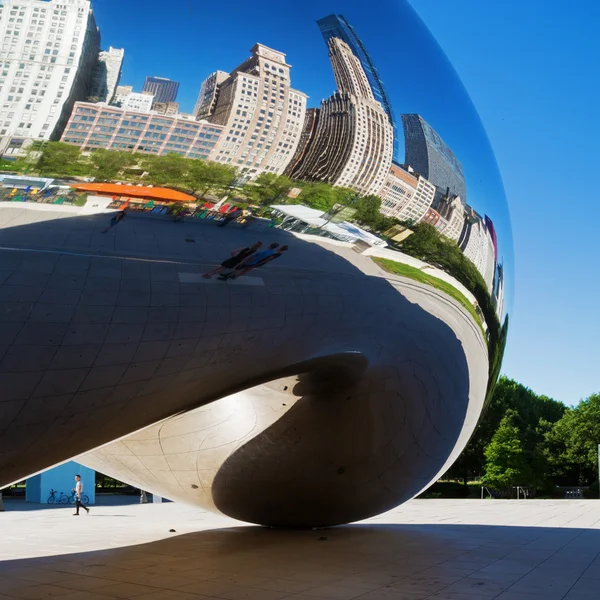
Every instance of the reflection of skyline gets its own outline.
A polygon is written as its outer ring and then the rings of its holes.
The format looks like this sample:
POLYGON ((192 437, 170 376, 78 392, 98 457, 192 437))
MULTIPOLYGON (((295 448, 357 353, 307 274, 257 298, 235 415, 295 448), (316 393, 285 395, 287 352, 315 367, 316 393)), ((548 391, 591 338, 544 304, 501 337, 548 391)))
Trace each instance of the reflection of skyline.
POLYGON ((378 71, 374 65, 361 40, 356 33, 352 26, 343 15, 336 15, 332 14, 316 21, 327 44, 332 37, 340 39, 346 43, 361 63, 366 77, 369 83, 374 99, 378 101, 384 109, 394 129, 394 159, 397 160, 398 148, 398 139, 394 113, 378 71))
MULTIPOLYGON (((352 189, 363 195, 378 195, 382 200, 382 212, 387 216, 431 225, 442 235, 455 242, 481 273, 491 293, 496 270, 497 244, 493 227, 477 216, 474 223, 467 218, 466 186, 461 162, 435 129, 419 114, 402 114, 405 148, 405 164, 391 164, 398 137, 394 129, 391 107, 374 63, 349 21, 340 16, 330 15, 316 21, 327 46, 337 89, 316 108, 307 111, 307 95, 291 86, 291 67, 283 51, 258 43, 251 49, 251 56, 230 72, 214 71, 203 81, 195 109, 195 116, 222 127, 222 134, 207 158, 240 169, 242 179, 254 179, 263 173, 285 174, 302 181, 318 181, 352 189), (434 198, 429 197, 426 181, 435 186, 434 198), (487 251, 493 237, 494 252, 487 251)), ((166 144, 159 152, 170 151, 166 144)))
MULTIPOLYGON (((321 15, 315 12, 315 4, 309 1, 306 7, 312 18, 297 23, 292 36, 288 31, 284 36, 280 26, 268 28, 252 17, 246 17, 242 30, 253 32, 253 37, 273 48, 290 52, 294 70, 295 87, 312 95, 312 104, 322 97, 319 90, 323 88, 326 80, 319 73, 321 61, 309 62, 318 55, 323 56, 314 43, 317 36, 326 40, 343 38, 331 35, 334 30, 344 37, 354 56, 358 58, 375 99, 389 117, 392 113, 391 104, 401 114, 423 115, 435 128, 435 135, 443 138, 464 164, 469 183, 469 202, 480 214, 492 216, 501 241, 510 240, 510 234, 506 236, 506 219, 498 218, 496 208, 503 210, 501 186, 486 185, 486 177, 492 183, 496 174, 493 161, 479 159, 479 152, 474 153, 464 148, 487 148, 487 141, 480 133, 477 120, 451 69, 445 67, 443 58, 435 44, 415 43, 427 36, 419 19, 411 19, 411 9, 406 5, 396 14, 390 13, 390 17, 401 15, 402 19, 372 19, 370 15, 359 14, 350 6, 345 14, 348 19, 334 15, 340 10, 335 2, 331 4, 334 14, 318 19, 321 15), (393 20, 399 34, 392 64, 382 41, 389 38, 390 25, 393 20), (484 171, 473 170, 473 164, 478 161, 486 164, 484 171), (384 90, 379 73, 386 74, 389 86, 384 90), (352 25, 359 27, 361 38, 357 34, 352 25), (411 49, 419 48, 418 52, 406 52, 411 49), (395 71, 397 78, 389 76, 395 71), (319 25, 318 33, 314 21, 319 25), (477 143, 471 143, 479 136, 477 143)), ((290 142, 278 140, 276 149, 266 147, 276 126, 273 121, 266 137, 267 127, 262 123, 254 144, 248 146, 249 153, 244 157, 241 147, 237 153, 231 146, 222 152, 233 166, 251 167, 261 162, 257 159, 267 150, 272 153, 268 161, 271 172, 280 173, 301 137, 310 144, 310 137, 296 131, 292 131, 290 142), (286 152, 282 152, 279 143, 287 144, 286 152)), ((450 192, 447 199, 442 198, 443 186, 438 185, 434 203, 427 208, 427 219, 442 233, 455 240, 459 212, 457 203, 450 192)), ((389 190, 398 187, 390 171, 383 187, 377 190, 380 178, 377 174, 370 183, 365 177, 355 181, 358 163, 368 162, 373 152, 365 150, 361 155, 354 153, 355 171, 339 178, 340 185, 360 186, 361 193, 368 191, 381 194, 384 187, 389 190)), ((210 46, 218 52, 219 64, 213 64, 212 68, 227 67, 220 57, 239 45, 241 27, 241 23, 230 29, 228 35, 220 38, 220 44, 210 46)), ((238 144, 239 122, 235 130, 228 128, 223 138, 230 137, 226 144, 238 144)), ((467 198, 456 187, 448 186, 451 192, 456 192, 466 206, 467 198)), ((217 76, 213 89, 217 94, 222 83, 217 76)), ((207 17, 211 23, 216 18, 208 11, 207 17)), ((318 119, 314 119, 315 134, 319 127, 318 119)), ((175 73, 174 80, 183 81, 183 77, 175 73)), ((418 173, 423 174, 423 169, 410 166, 418 173)), ((161 67, 155 71, 171 75, 161 67)), ((342 87, 336 74, 337 87, 343 91, 342 87)), ((278 14, 280 8, 275 8, 274 16, 278 14)), ((364 166, 362 175, 369 170, 364 166)), ((506 254, 503 248, 498 254, 506 254)))

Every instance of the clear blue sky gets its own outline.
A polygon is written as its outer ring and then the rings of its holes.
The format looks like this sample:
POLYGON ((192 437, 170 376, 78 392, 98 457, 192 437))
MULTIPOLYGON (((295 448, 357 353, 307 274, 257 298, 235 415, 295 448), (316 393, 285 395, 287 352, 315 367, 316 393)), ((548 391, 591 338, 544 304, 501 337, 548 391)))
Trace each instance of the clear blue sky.
MULTIPOLYGON (((600 136, 597 112, 592 110, 592 94, 597 108, 599 47, 596 28, 600 18, 600 5, 594 0, 579 0, 566 10, 563 0, 505 0, 496 3, 477 0, 410 0, 455 67, 478 110, 493 147, 503 178, 512 219, 516 261, 516 288, 504 372, 540 393, 571 403, 600 389, 600 378, 597 374, 600 354, 594 343, 600 338, 600 319, 595 311, 599 289, 596 261, 596 218, 593 206, 585 213, 594 188, 591 183, 599 153, 595 145, 600 136)), ((398 69, 399 79, 385 84, 404 104, 393 98, 396 112, 423 112, 422 97, 413 109, 407 94, 416 57, 409 54, 410 40, 394 36, 395 24, 374 10, 364 11, 364 2, 356 0, 308 0, 298 5, 279 3, 278 8, 291 29, 303 27, 301 35, 292 36, 283 28, 269 26, 268 11, 259 10, 260 3, 233 1, 246 9, 200 0, 172 0, 167 11, 163 0, 147 0, 141 12, 139 3, 120 0, 93 0, 104 46, 126 47, 123 83, 141 89, 145 75, 165 76, 181 82, 179 99, 183 110, 192 110, 202 79, 213 69, 231 70, 246 57, 256 40, 288 53, 294 87, 310 94, 309 106, 315 106, 335 88, 323 43, 313 19, 341 11, 354 23, 381 71, 385 59, 388 79, 392 60, 398 69), (228 17, 227 32, 210 25, 222 21, 224 8, 228 17), (312 17, 302 24, 293 11, 301 8, 312 17)), ((464 162, 460 138, 447 122, 440 133, 464 162)), ((435 119, 440 96, 436 92, 425 116, 437 130, 435 119)), ((444 82, 419 82, 437 92, 436 84, 445 91, 444 82)))

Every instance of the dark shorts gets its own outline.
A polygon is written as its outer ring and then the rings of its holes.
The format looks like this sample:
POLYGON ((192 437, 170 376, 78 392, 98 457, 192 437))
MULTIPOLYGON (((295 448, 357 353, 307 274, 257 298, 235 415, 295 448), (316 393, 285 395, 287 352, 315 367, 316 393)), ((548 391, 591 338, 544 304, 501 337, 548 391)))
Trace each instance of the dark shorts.
POLYGON ((226 260, 221 263, 221 267, 232 269, 236 267, 245 257, 233 257, 231 258, 226 260))

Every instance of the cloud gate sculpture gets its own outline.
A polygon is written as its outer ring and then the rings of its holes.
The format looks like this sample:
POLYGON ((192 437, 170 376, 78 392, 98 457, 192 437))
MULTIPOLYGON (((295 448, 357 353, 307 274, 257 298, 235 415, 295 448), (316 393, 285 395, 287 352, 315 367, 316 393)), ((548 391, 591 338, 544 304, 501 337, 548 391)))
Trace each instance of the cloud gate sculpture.
POLYGON ((76 104, 60 141, 82 148, 84 160, 99 147, 136 152, 137 157, 174 152, 190 161, 226 165, 236 176, 221 190, 179 185, 200 200, 181 224, 155 210, 160 202, 105 196, 106 211, 89 209, 101 194, 80 202, 52 203, 22 192, 18 203, 5 180, 0 199, 0 486, 6 486, 71 458, 139 488, 257 524, 296 527, 337 525, 379 514, 415 496, 449 468, 469 440, 499 373, 507 333, 513 271, 511 228, 501 180, 481 123, 455 72, 412 8, 406 2, 380 2, 376 11, 364 3, 306 1, 292 14, 286 4, 263 0, 250 13, 239 0, 184 18, 202 19, 202 54, 190 66, 201 89, 191 118, 128 112, 128 107, 82 101, 76 104), (289 246, 269 263, 233 278, 202 277, 231 253, 259 241, 289 246), (218 201, 225 197, 267 217, 217 227, 218 201), (152 125, 130 140, 134 119, 160 119, 165 127, 179 127, 180 148, 152 125), (193 155, 185 123, 213 137, 203 156, 193 155), (123 222, 105 231, 111 216, 125 203, 130 208, 123 222))

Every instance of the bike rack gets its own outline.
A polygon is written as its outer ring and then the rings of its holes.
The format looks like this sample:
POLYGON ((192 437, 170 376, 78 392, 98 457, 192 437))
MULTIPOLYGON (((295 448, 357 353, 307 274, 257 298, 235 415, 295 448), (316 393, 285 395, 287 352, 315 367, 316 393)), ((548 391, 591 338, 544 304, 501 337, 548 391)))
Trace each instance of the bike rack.
POLYGON ((489 489, 485 486, 482 486, 481 489, 481 498, 483 501, 484 497, 484 489, 486 493, 487 492, 489 498, 493 499, 493 495, 489 489))

